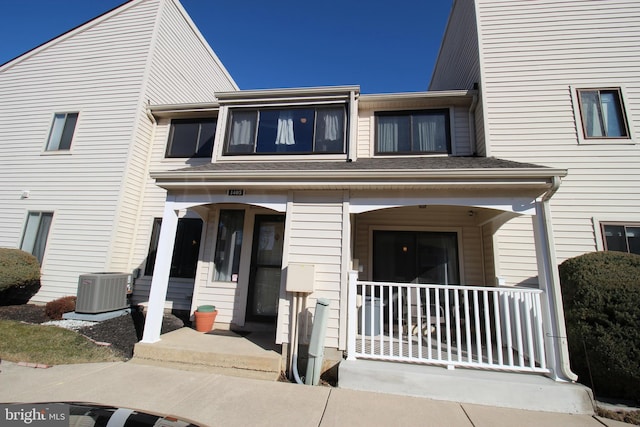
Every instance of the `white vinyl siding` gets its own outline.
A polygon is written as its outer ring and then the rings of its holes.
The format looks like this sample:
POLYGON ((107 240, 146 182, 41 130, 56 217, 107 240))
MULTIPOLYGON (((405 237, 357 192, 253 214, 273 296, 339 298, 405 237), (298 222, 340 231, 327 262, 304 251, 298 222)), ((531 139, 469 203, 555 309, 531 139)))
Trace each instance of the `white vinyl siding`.
MULTIPOLYGON (((140 94, 135 142, 132 146, 119 217, 121 222, 115 239, 113 255, 109 266, 113 269, 129 271, 144 264, 150 232, 150 218, 162 216, 166 191, 156 186, 149 176, 151 172, 171 170, 211 162, 208 158, 194 159, 165 159, 169 125, 169 120, 159 120, 155 127, 145 112, 147 104, 171 104, 205 102, 214 102, 216 91, 230 91, 238 88, 215 54, 206 43, 182 7, 173 1, 164 1, 157 19, 151 53, 147 64, 148 68, 144 92, 140 94)), ((192 294, 192 283, 172 279, 170 289, 177 289, 172 302, 178 309, 189 309, 191 301, 186 298, 192 294)), ((147 284, 143 281, 133 297, 138 301, 144 301, 148 293, 147 284)))
MULTIPOLYGON (((638 195, 638 151, 632 146, 618 144, 579 146, 574 110, 579 106, 573 101, 575 88, 622 87, 632 136, 637 130, 638 122, 633 120, 640 106, 637 80, 640 12, 636 1, 607 1, 607 8, 602 8, 600 2, 580 1, 575 2, 491 0, 457 0, 429 89, 452 89, 471 82, 467 76, 479 77, 479 63, 482 67, 481 95, 476 112, 477 145, 479 154, 489 153, 496 157, 569 169, 569 173, 551 202, 553 223, 558 261, 597 249, 591 217, 637 220, 640 202, 638 195), (477 54, 460 55, 465 43, 480 39, 479 60, 473 61, 477 54), (474 14, 474 6, 479 12, 480 37, 474 22, 467 22, 474 14), (492 146, 483 151, 485 130, 492 146)), ((495 236, 497 273, 508 284, 537 283, 537 270, 530 218, 520 217, 502 226, 495 236)))
MULTIPOLYGON (((313 314, 318 297, 330 300, 330 313, 328 321, 325 347, 339 348, 341 305, 340 300, 346 296, 341 294, 341 286, 347 279, 343 272, 343 240, 343 192, 295 192, 291 212, 287 212, 291 226, 286 230, 291 234, 285 237, 288 242, 286 258, 287 263, 315 264, 315 284, 314 291, 307 300, 307 306, 313 314)), ((289 321, 289 311, 288 304, 280 304, 279 338, 288 343, 289 321)), ((310 323, 307 330, 311 332, 310 323)))
POLYGON ((66 295, 75 295, 79 274, 107 270, 112 232, 116 224, 116 212, 124 177, 124 171, 135 122, 141 86, 155 18, 156 2, 138 0, 68 33, 0 68, 0 131, 2 140, 11 142, 0 147, 0 215, 3 219, 0 246, 18 247, 25 211, 55 211, 55 223, 47 242, 46 265, 42 277, 42 287, 33 302, 44 302, 66 295), (54 114, 63 111, 80 111, 80 121, 73 138, 72 152, 43 152, 54 114), (22 200, 17 199, 23 190, 30 190, 30 198, 22 200))
MULTIPOLYGON (((640 3, 633 0, 615 0, 604 2, 582 0, 569 2, 513 0, 478 0, 484 106, 491 155, 495 157, 568 169, 568 175, 551 201, 551 210, 558 264, 567 258, 598 249, 591 220, 594 216, 605 222, 614 218, 624 218, 628 221, 640 221, 640 154, 635 137, 640 129, 640 82, 638 78, 640 66, 640 3), (576 89, 622 88, 631 139, 601 141, 596 144, 582 144, 580 140, 582 130, 576 119, 576 89)), ((521 227, 530 228, 529 219, 520 219, 504 226, 499 232, 500 252, 500 275, 514 281, 534 281, 537 274, 535 263, 528 262, 534 254, 532 241, 521 240, 526 233, 521 227)))
POLYGON ((230 91, 237 90, 237 86, 216 55, 207 44, 200 33, 185 13, 183 8, 172 1, 164 1, 162 9, 162 13, 156 37, 145 100, 152 104, 171 104, 209 102, 215 101, 215 93, 221 91, 230 91))
POLYGON ((474 89, 474 84, 479 83, 480 75, 480 69, 478 49, 478 39, 475 15, 475 6, 473 0, 455 0, 453 6, 441 45, 438 57, 433 71, 429 90, 474 89))

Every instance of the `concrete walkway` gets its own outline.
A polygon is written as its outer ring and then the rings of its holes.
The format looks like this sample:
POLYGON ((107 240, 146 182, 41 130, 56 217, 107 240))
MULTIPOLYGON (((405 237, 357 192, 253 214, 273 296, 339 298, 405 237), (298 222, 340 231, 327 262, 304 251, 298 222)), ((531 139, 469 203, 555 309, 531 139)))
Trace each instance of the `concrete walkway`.
POLYGON ((227 376, 213 373, 188 371, 125 362, 69 365, 60 365, 45 369, 23 367, 3 361, 0 365, 0 403, 65 402, 90 402, 173 415, 201 425, 250 426, 402 426, 406 425, 443 427, 557 426, 570 427, 574 426, 613 427, 630 426, 623 423, 592 416, 530 411, 432 400, 421 398, 324 387, 316 387, 227 376))

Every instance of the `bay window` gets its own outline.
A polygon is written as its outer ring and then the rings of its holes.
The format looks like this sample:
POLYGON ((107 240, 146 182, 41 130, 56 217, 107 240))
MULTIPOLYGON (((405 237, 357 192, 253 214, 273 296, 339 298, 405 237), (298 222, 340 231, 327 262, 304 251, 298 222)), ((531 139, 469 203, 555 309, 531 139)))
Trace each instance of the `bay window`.
POLYGON ((278 109, 267 108, 254 110, 239 110, 231 111, 229 130, 226 141, 225 155, 244 154, 277 154, 344 153, 345 131, 345 107, 309 107, 278 109))

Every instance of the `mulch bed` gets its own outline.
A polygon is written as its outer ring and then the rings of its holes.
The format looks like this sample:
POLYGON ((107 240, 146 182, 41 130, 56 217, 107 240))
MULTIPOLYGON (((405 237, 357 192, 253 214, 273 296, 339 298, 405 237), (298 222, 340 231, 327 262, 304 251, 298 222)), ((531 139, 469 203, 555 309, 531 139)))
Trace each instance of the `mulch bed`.
MULTIPOLYGON (((133 356, 134 345, 141 339, 144 326, 144 315, 138 310, 133 309, 132 313, 107 320, 82 328, 78 332, 98 342, 110 343, 113 349, 127 359, 133 356)), ((35 324, 43 323, 51 320, 45 314, 45 309, 44 305, 25 304, 9 306, 0 306, 0 320, 12 320, 35 324)), ((161 333, 166 333, 184 327, 186 322, 188 327, 188 319, 183 320, 171 314, 165 314, 162 325, 161 333)))

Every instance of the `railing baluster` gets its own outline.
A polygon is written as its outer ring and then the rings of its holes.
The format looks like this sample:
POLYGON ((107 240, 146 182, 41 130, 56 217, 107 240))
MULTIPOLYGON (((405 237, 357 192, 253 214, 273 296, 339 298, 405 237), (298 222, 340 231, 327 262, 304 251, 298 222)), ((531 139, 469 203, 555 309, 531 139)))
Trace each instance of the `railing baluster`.
POLYGON ((476 345, 477 357, 476 359, 478 363, 483 363, 482 340, 480 318, 479 309, 480 311, 478 296, 478 291, 474 289, 473 293, 474 311, 474 319, 475 333, 476 345))
POLYGON ((489 291, 485 290, 483 293, 484 315, 485 337, 485 344, 487 348, 487 356, 489 364, 494 364, 493 353, 492 325, 490 319, 489 291))
POLYGON ((398 287, 397 298, 397 309, 398 311, 397 315, 398 337, 398 357, 402 357, 403 330, 402 327, 402 294, 401 289, 402 288, 398 287))
POLYGON ((426 307, 426 319, 428 332, 427 335, 427 345, 428 359, 433 359, 432 350, 432 328, 435 329, 435 325, 432 325, 431 318, 433 315, 431 312, 431 300, 430 289, 427 289, 425 295, 426 295, 426 299, 425 303, 426 307))
POLYGON ((463 292, 464 297, 465 329, 466 346, 467 356, 467 361, 471 363, 472 361, 472 346, 471 333, 470 310, 471 310, 468 291, 467 289, 464 289, 463 292))
POLYGON ((503 353, 501 332, 501 328, 500 324, 501 320, 500 311, 500 306, 497 292, 493 292, 494 315, 495 319, 494 326, 495 324, 496 342, 496 348, 498 359, 498 364, 503 366, 503 353))
POLYGON ((462 361, 462 356, 461 335, 460 314, 459 293, 456 291, 454 291, 454 316, 456 331, 456 341, 455 343, 456 347, 457 359, 459 362, 462 361))
POLYGON ((516 337, 516 342, 518 354, 518 366, 522 367, 525 366, 524 357, 523 331, 521 318, 522 302, 520 294, 512 294, 512 298, 514 302, 515 323, 516 337))
POLYGON ((422 348, 423 340, 422 342, 423 332, 422 309, 422 301, 421 303, 422 295, 422 288, 417 288, 416 302, 417 322, 417 332, 418 358, 423 359, 422 348))
POLYGON ((406 301, 406 310, 407 316, 406 320, 407 344, 408 357, 411 358, 412 356, 412 318, 411 320, 412 314, 412 289, 407 287, 406 292, 407 296, 406 301))
POLYGON ((450 311, 450 303, 449 290, 445 288, 444 292, 445 304, 445 331, 446 335, 447 355, 447 360, 452 361, 451 336, 451 329, 450 318, 451 320, 450 311))
POLYGON ((532 295, 528 293, 524 295, 525 315, 526 342, 527 344, 527 353, 529 360, 529 368, 535 368, 535 362, 534 343, 532 329, 532 295))
POLYGON ((435 305, 434 309, 436 310, 436 337, 437 343, 436 341, 437 351, 437 360, 442 360, 442 353, 441 332, 442 334, 441 328, 441 324, 440 301, 440 290, 436 288, 435 293, 435 305))
POLYGON ((504 319, 503 323, 505 328, 505 334, 507 343, 506 346, 507 353, 509 366, 513 366, 513 347, 511 325, 511 313, 509 300, 507 292, 501 292, 502 299, 503 301, 504 319))

